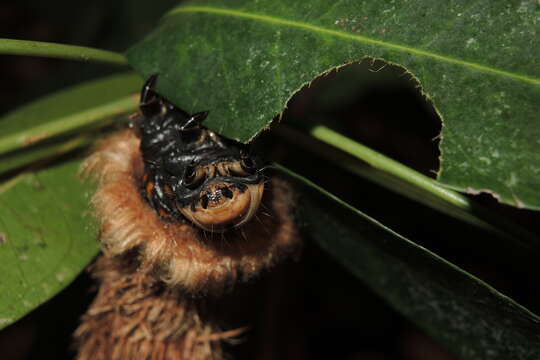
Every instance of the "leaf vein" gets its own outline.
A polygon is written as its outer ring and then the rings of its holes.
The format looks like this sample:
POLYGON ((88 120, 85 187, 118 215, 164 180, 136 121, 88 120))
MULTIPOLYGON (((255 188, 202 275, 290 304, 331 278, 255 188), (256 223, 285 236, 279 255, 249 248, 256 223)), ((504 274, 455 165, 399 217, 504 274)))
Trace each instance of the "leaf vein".
POLYGON ((521 74, 515 73, 481 64, 447 56, 416 48, 404 45, 379 40, 364 36, 326 28, 297 21, 285 19, 263 14, 245 12, 240 10, 200 6, 186 6, 175 8, 165 15, 170 16, 180 13, 189 13, 197 12, 236 17, 276 24, 294 27, 318 33, 342 38, 383 47, 397 51, 430 58, 441 61, 485 72, 491 73, 532 84, 536 85, 540 85, 540 79, 521 74))

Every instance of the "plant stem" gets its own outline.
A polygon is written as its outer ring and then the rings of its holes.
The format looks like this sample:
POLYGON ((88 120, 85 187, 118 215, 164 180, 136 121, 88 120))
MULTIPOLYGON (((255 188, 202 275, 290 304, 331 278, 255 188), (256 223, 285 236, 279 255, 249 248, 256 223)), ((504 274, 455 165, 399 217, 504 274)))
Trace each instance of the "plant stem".
POLYGON ((311 136, 368 164, 375 169, 362 168, 358 162, 354 163, 328 151, 302 140, 302 133, 282 127, 281 133, 300 145, 306 146, 315 152, 325 153, 321 156, 337 159, 339 165, 359 175, 375 182, 405 196, 446 214, 480 227, 504 237, 509 237, 536 251, 540 251, 540 245, 536 236, 525 229, 495 213, 481 206, 467 197, 450 189, 444 188, 434 180, 414 170, 322 125, 317 125, 308 130, 311 136), (290 130, 294 133, 286 135, 290 130))
POLYGON ((102 62, 120 65, 127 65, 127 61, 124 55, 114 52, 86 47, 53 43, 45 42, 0 38, 0 54, 31 56, 36 56, 84 61, 98 62, 102 62))
POLYGON ((437 184, 436 181, 420 173, 367 147, 322 125, 314 126, 309 133, 314 137, 343 151, 363 160, 375 168, 379 169, 395 176, 419 187, 454 205, 467 210, 472 209, 468 198, 452 190, 444 188, 437 184))
MULTIPOLYGON (((359 156, 347 154, 342 151, 339 146, 334 146, 318 140, 308 135, 285 126, 282 126, 276 129, 281 136, 298 145, 307 148, 317 155, 326 159, 350 172, 399 194, 456 218, 493 231, 494 227, 475 216, 468 210, 471 206, 460 207, 450 204, 433 193, 427 193, 423 187, 415 185, 404 178, 399 178, 387 172, 363 162, 358 161, 359 156)), ((463 201, 469 202, 469 198, 463 197, 463 201)), ((382 154, 377 154, 381 157, 384 158, 382 154)), ((391 159, 383 159, 383 161, 389 160, 392 161, 391 159)), ((369 149, 372 154, 375 151, 369 149)), ((407 170, 414 172, 411 168, 407 170)), ((460 196, 460 194, 455 194, 455 196, 460 196)), ((363 157, 362 160, 366 161, 363 157)))

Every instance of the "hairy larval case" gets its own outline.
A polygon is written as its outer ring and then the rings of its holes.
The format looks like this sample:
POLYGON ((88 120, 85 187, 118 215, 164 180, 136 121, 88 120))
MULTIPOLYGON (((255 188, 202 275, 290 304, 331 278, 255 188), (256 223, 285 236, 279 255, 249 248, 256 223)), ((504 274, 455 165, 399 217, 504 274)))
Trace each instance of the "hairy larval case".
POLYGON ((219 136, 201 125, 208 112, 190 115, 171 104, 152 89, 157 79, 154 75, 146 82, 141 94, 141 111, 131 129, 122 130, 99 143, 94 153, 82 164, 82 175, 96 180, 98 187, 91 201, 100 225, 100 238, 103 254, 91 268, 100 285, 96 298, 85 315, 75 335, 79 359, 219 359, 223 358, 222 343, 240 333, 239 329, 227 329, 208 308, 208 302, 218 303, 221 296, 239 283, 249 280, 298 251, 300 242, 292 216, 293 194, 288 183, 277 177, 268 177, 265 165, 250 153, 246 146, 219 136))

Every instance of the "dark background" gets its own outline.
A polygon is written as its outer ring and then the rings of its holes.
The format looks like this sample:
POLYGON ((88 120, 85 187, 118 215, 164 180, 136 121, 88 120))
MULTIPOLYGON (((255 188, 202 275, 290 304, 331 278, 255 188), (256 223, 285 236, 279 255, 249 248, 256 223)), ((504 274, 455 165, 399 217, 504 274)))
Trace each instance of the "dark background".
MULTIPOLYGON (((310 242, 306 234, 302 259, 288 263, 271 275, 264 275, 259 284, 248 285, 248 289, 266 288, 261 294, 277 304, 275 316, 279 321, 277 340, 280 345, 270 349, 264 344, 276 343, 264 337, 265 322, 261 317, 253 319, 253 337, 266 353, 266 358, 386 360, 390 359, 441 360, 455 359, 414 325, 387 306, 383 301, 310 242)), ((538 288, 531 268, 508 259, 491 236, 350 174, 282 140, 279 148, 267 147, 266 157, 279 160, 350 202, 354 206, 405 236, 425 246, 476 275, 533 310, 537 310, 538 288)), ((437 136, 440 130, 440 123, 431 106, 419 95, 410 82, 398 76, 395 68, 377 74, 381 81, 361 89, 346 87, 334 74, 318 82, 308 91, 302 91, 291 103, 284 118, 299 117, 331 121, 350 136, 432 177, 438 166, 437 136), (340 96, 339 102, 321 103, 321 94, 329 91, 340 96)), ((0 2, 0 37, 56 42, 122 51, 149 32, 164 12, 179 2, 174 0, 132 1, 127 0, 82 2, 64 1, 37 2, 17 0, 0 2)), ((91 301, 95 287, 88 274, 84 273, 63 292, 18 322, 0 332, 0 359, 72 359, 71 336, 79 318, 91 301)), ((0 89, 0 114, 55 90, 120 70, 112 66, 41 58, 0 55, 0 77, 3 85, 0 89)), ((531 228, 538 220, 537 214, 500 205, 487 195, 476 198, 483 204, 531 228)), ((258 347, 245 343, 232 350, 242 355, 258 347)), ((356 77, 366 73, 365 66, 348 69, 356 77)), ((262 141, 271 142, 275 137, 267 134, 262 141)))

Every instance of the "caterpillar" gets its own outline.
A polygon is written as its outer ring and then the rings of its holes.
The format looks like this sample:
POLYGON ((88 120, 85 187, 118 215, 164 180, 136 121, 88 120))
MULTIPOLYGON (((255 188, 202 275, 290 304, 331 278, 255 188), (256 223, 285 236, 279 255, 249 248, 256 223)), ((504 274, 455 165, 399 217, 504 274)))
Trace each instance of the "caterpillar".
POLYGON ((209 112, 201 112, 190 115, 158 96, 152 88, 157 78, 154 74, 146 83, 141 94, 140 108, 145 120, 138 123, 141 136, 141 148, 145 169, 143 180, 145 198, 162 217, 179 217, 183 216, 201 228, 212 232, 225 230, 229 227, 239 226, 250 220, 259 207, 263 191, 263 169, 257 159, 249 154, 247 148, 239 143, 221 137, 201 125, 209 112))
POLYGON ((141 90, 140 111, 135 117, 131 127, 120 131, 99 143, 93 153, 83 163, 81 170, 82 176, 97 181, 97 189, 90 202, 100 225, 100 242, 103 253, 90 268, 100 285, 96 297, 74 334, 79 359, 221 359, 224 355, 222 345, 241 333, 242 329, 227 329, 218 312, 209 310, 218 307, 224 294, 298 252, 301 244, 292 214, 294 195, 288 183, 279 177, 267 174, 267 166, 244 145, 221 136, 202 125, 209 112, 187 113, 158 94, 154 87, 158 78, 155 74, 148 79, 141 90))

